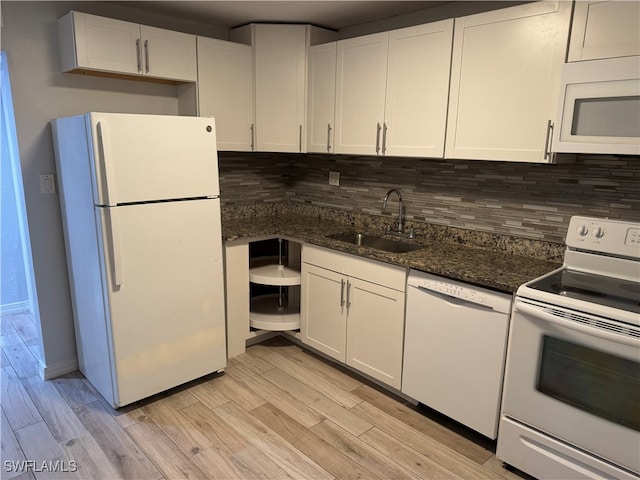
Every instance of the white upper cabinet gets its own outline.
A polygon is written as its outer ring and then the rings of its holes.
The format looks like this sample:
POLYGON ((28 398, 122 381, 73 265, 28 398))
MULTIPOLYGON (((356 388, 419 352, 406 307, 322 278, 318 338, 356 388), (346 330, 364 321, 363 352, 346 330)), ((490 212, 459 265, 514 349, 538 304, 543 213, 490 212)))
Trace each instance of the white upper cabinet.
POLYGON ((583 0, 576 2, 575 6, 568 57, 568 62, 640 55, 640 2, 625 0, 607 0, 601 1, 583 0))
POLYGON ((198 65, 198 116, 215 117, 216 121, 217 143, 219 150, 240 151, 252 151, 254 143, 253 133, 254 119, 252 49, 249 45, 202 37, 197 37, 198 65))
POLYGON ((338 41, 337 45, 336 90, 336 108, 335 153, 376 154, 380 152, 382 127, 384 120, 384 115, 388 46, 388 32, 338 41))
POLYGON ((453 20, 438 22, 345 40, 338 42, 336 94, 336 153, 439 157, 443 157, 453 28, 453 20))
POLYGON ((335 91, 336 69, 336 42, 309 47, 308 72, 308 104, 307 127, 307 152, 332 153, 334 149, 333 143, 335 123, 335 91))
POLYGON ((58 20, 58 31, 61 62, 61 68, 63 72, 84 71, 91 71, 157 78, 178 81, 195 82, 197 71, 195 35, 191 35, 83 13, 72 11, 58 20))
POLYGON ((382 153, 386 155, 405 156, 443 157, 449 87, 453 28, 454 20, 442 21, 393 31, 389 32, 389 44, 382 153))
MULTIPOLYGON (((313 36, 322 37, 322 33, 327 31, 306 25, 252 24, 231 31, 231 40, 250 44, 253 48, 253 59, 255 94, 255 150, 270 152, 302 152, 306 150, 306 94, 307 52, 313 36)), ((332 40, 335 33, 331 32, 326 41, 332 40)))
POLYGON ((572 2, 552 2, 540 1, 485 13, 459 18, 455 24, 450 95, 445 158, 537 162, 552 162, 550 140, 558 102, 561 69, 565 59, 572 2))

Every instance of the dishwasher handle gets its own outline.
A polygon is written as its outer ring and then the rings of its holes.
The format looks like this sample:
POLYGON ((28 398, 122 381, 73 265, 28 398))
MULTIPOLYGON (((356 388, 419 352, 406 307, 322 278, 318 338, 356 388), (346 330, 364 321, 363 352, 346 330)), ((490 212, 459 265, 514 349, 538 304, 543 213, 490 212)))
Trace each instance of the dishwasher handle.
POLYGON ((432 295, 441 299, 453 305, 460 306, 465 305, 463 306, 472 307, 483 310, 495 310, 491 305, 482 304, 466 299, 450 295, 427 288, 420 286, 413 286, 409 286, 415 288, 420 292, 432 295))

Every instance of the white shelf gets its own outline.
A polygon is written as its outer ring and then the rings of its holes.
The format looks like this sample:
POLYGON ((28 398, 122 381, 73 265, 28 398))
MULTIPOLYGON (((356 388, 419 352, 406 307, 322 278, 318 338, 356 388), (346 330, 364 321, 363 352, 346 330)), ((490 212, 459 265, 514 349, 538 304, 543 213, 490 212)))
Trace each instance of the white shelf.
POLYGON ((260 329, 274 331, 283 331, 300 329, 300 305, 290 305, 282 310, 278 310, 278 294, 270 294, 251 298, 250 327, 260 329))
POLYGON ((249 278, 250 276, 250 282, 264 285, 281 286, 293 286, 300 285, 301 281, 301 276, 300 271, 287 267, 272 264, 270 265, 259 266, 250 269, 249 278))

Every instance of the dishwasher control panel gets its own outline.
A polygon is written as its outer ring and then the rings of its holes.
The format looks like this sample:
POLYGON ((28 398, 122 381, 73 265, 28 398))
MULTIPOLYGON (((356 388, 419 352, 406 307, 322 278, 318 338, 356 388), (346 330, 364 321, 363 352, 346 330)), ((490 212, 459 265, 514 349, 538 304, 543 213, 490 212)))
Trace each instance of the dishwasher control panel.
POLYGON ((410 270, 408 281, 408 286, 434 292, 452 297, 471 303, 488 307, 501 312, 509 312, 511 305, 511 297, 506 294, 502 294, 480 287, 449 279, 424 272, 414 270, 410 270))

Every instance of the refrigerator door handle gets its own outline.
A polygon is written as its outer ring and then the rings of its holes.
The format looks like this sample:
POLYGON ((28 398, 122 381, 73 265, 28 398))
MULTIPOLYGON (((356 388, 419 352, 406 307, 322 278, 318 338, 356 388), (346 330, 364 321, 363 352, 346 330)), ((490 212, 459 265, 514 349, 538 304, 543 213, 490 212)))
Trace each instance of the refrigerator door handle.
POLYGON ((110 249, 112 281, 114 289, 119 288, 123 283, 121 262, 122 262, 120 246, 120 232, 118 214, 117 208, 105 208, 106 223, 105 227, 105 231, 108 248, 110 249))
POLYGON ((113 167, 111 151, 111 142, 109 129, 107 123, 102 121, 98 121, 96 127, 100 142, 99 141, 102 165, 102 169, 104 176, 104 183, 103 187, 104 197, 104 204, 111 206, 115 206, 117 203, 116 198, 115 177, 113 167))

